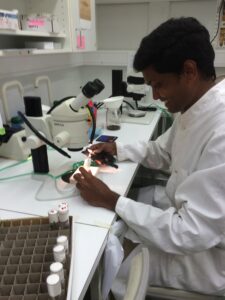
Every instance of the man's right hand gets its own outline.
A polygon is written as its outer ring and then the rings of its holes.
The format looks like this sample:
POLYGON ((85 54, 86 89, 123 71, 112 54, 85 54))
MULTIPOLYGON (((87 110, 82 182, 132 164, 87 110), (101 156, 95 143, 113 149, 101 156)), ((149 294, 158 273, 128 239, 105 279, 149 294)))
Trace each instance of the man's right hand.
POLYGON ((103 152, 103 151, 108 153, 114 156, 115 155, 117 155, 117 152, 116 143, 114 142, 110 143, 100 143, 94 144, 87 148, 88 152, 92 155, 93 154, 95 154, 103 152))

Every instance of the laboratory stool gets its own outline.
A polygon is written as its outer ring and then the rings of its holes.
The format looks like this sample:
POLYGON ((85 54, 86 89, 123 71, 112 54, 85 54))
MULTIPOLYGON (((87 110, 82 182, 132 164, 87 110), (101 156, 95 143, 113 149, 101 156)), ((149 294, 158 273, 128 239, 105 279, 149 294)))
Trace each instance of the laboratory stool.
POLYGON ((150 270, 149 267, 149 252, 148 248, 144 247, 133 257, 131 261, 131 265, 128 277, 125 296, 124 296, 123 300, 142 300, 146 299, 157 300, 215 300, 221 300, 225 299, 225 296, 216 296, 203 294, 170 288, 148 286, 150 270))
POLYGON ((130 271, 129 271, 127 287, 126 288, 126 292, 124 297, 123 300, 144 300, 145 298, 149 280, 149 252, 148 248, 144 247, 132 258, 131 262, 130 271))
POLYGON ((225 300, 225 296, 218 296, 202 294, 196 292, 192 292, 170 288, 163 287, 149 286, 148 285, 150 273, 149 262, 150 258, 149 249, 146 247, 142 247, 140 251, 132 258, 126 288, 126 292, 123 300, 144 300, 142 299, 151 300, 225 300))
MULTIPOLYGON (((147 247, 142 247, 133 257, 130 262, 130 266, 128 276, 122 280, 119 284, 119 288, 122 288, 122 294, 118 297, 123 300, 143 300, 145 299, 148 286, 149 282, 149 263, 150 259, 149 255, 149 251, 147 247)), ((101 289, 102 270, 99 268, 97 273, 94 276, 94 282, 92 279, 91 288, 91 295, 90 300, 103 300, 101 289)), ((107 299, 115 299, 111 293, 107 299)))
POLYGON ((216 296, 203 294, 181 290, 179 290, 171 288, 155 287, 151 286, 152 287, 148 287, 146 295, 152 297, 148 298, 148 297, 145 299, 151 299, 158 300, 156 299, 165 300, 224 300, 225 296, 216 296))

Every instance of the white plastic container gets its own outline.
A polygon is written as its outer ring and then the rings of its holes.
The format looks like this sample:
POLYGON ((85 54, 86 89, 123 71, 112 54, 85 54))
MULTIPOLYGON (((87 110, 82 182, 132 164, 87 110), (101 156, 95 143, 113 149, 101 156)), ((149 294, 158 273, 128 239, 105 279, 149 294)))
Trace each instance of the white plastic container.
POLYGON ((25 44, 26 49, 27 48, 42 49, 48 50, 61 49, 62 47, 61 43, 57 43, 52 41, 29 41, 25 42, 25 44))
POLYGON ((11 10, 13 11, 4 10, 0 9, 0 29, 4 29, 17 30, 19 29, 18 14, 18 10, 11 10))
POLYGON ((22 15, 21 20, 21 24, 22 30, 25 30, 39 32, 46 32, 51 33, 52 31, 52 18, 50 14, 44 14, 40 15, 36 14, 31 14, 29 15, 22 15))

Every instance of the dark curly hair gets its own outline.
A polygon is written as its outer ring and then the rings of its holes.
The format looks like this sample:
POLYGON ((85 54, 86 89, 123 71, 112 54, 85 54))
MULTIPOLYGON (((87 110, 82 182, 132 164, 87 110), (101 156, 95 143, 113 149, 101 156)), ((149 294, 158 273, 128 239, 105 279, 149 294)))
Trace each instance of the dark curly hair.
POLYGON ((198 69, 204 79, 212 78, 216 78, 214 63, 215 54, 212 46, 210 42, 210 38, 208 30, 197 20, 191 17, 183 17, 181 18, 172 18, 163 23, 148 35, 142 39, 140 46, 135 55, 133 66, 136 71, 142 71, 151 65, 158 73, 172 73, 181 74, 185 60, 190 59, 196 62, 198 69))

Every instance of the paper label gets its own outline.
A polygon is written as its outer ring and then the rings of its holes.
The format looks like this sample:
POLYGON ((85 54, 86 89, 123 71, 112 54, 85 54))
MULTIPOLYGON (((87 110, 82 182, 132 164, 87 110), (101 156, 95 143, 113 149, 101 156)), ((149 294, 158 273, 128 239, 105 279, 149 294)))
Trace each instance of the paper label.
POLYGON ((85 36, 83 35, 78 35, 77 38, 77 48, 80 49, 85 49, 86 45, 85 47, 85 36))

